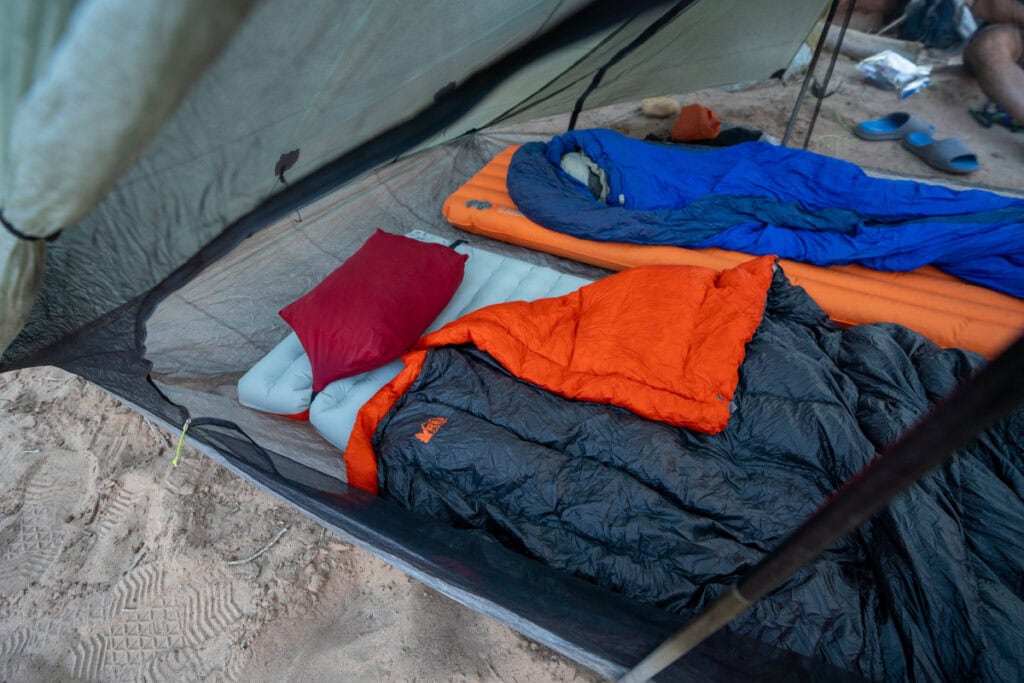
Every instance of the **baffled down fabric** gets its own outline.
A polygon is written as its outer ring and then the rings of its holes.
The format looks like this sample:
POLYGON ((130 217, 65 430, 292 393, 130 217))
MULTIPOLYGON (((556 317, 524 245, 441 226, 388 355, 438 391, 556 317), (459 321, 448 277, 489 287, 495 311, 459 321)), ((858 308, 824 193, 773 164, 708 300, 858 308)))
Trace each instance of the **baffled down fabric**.
MULTIPOLYGON (((566 399, 513 376, 491 356, 469 345, 434 348, 422 355, 415 378, 379 421, 371 442, 379 457, 381 495, 453 525, 486 529, 505 544, 539 560, 670 611, 687 611, 704 607, 774 547, 834 491, 983 361, 973 353, 941 349, 912 331, 887 323, 841 329, 802 290, 788 284, 781 272, 775 276, 759 328, 747 347, 728 427, 714 435, 649 421, 619 407, 566 399)), ((961 451, 956 458, 900 495, 888 509, 838 543, 739 618, 729 628, 782 648, 823 659, 853 673, 879 680, 1016 680, 1024 666, 1024 536, 1024 412, 1020 409, 961 451)))
POLYGON ((362 408, 345 453, 348 482, 374 493, 377 489, 376 459, 369 442, 377 421, 415 377, 425 349, 451 345, 471 344, 487 352, 513 374, 567 398, 618 405, 647 418, 712 434, 725 428, 744 350, 760 321, 773 269, 773 258, 763 257, 723 271, 691 266, 648 266, 617 273, 561 297, 498 304, 475 311, 422 338, 415 347, 417 351, 404 357, 407 368, 362 408))
POLYGON ((930 264, 967 281, 1024 298, 1024 201, 978 190, 961 191, 912 181, 871 178, 854 164, 808 152, 755 142, 710 151, 650 144, 607 130, 580 130, 555 137, 548 143, 528 143, 517 150, 508 171, 508 193, 522 213, 541 226, 580 238, 637 244, 729 249, 752 254, 769 254, 818 265, 859 264, 882 271, 908 271, 930 264), (594 199, 585 187, 558 169, 563 154, 582 151, 606 173, 610 187, 606 203, 594 199))

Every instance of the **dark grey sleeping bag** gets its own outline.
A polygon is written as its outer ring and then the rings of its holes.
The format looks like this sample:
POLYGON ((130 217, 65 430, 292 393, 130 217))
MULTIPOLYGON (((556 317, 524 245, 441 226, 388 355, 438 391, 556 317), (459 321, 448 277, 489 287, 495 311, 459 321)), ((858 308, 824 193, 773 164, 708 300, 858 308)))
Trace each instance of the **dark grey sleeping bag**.
MULTIPOLYGON (((419 378, 380 424, 373 440, 379 463, 381 494, 410 508, 456 525, 487 530, 502 542, 534 558, 666 610, 689 611, 704 606, 766 554, 835 490, 984 360, 975 354, 942 348, 898 325, 878 324, 841 329, 800 288, 791 286, 779 271, 772 286, 764 319, 747 350, 730 425, 719 435, 700 434, 645 420, 617 407, 566 400, 511 376, 484 353, 471 347, 431 349, 419 378), (427 443, 415 437, 423 425, 438 417, 446 420, 427 443)), ((1016 680, 1024 668, 1024 411, 1018 410, 937 471, 905 492, 887 509, 741 616, 729 629, 870 678, 932 680, 1016 680)))

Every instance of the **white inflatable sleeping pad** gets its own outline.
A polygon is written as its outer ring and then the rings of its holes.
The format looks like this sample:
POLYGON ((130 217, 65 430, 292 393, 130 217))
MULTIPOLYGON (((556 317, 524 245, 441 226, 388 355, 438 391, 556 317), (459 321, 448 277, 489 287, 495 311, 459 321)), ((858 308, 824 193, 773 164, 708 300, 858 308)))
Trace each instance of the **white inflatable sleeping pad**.
POLYGON ((266 412, 289 416, 300 414, 309 409, 312 391, 312 370, 310 361, 294 331, 256 363, 238 382, 237 388, 239 401, 244 406, 266 412))
MULTIPOLYGON (((296 335, 292 333, 273 349, 238 381, 239 402, 248 407, 282 415, 297 415, 309 408, 309 420, 325 439, 339 448, 344 450, 360 407, 401 371, 403 365, 400 359, 368 372, 331 383, 312 400, 312 373, 310 363, 296 335)), ((450 302, 426 331, 433 331, 467 313, 492 304, 520 300, 526 301, 567 294, 590 282, 586 279, 557 272, 551 269, 462 244, 455 250, 468 255, 463 280, 450 302)), ((406 235, 424 241, 446 244, 448 240, 419 231, 414 231, 406 235)))

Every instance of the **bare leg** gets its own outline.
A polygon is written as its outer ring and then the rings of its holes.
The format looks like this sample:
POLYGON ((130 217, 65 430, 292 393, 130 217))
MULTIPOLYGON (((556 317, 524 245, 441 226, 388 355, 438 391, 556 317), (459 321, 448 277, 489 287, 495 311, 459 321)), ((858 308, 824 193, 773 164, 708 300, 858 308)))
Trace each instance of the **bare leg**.
POLYGON ((1024 5, 1018 0, 974 0, 973 4, 968 2, 976 19, 993 24, 1009 24, 1024 28, 1024 5))
POLYGON ((998 25, 987 27, 976 34, 968 44, 964 52, 964 61, 976 78, 981 88, 987 96, 1019 122, 1024 123, 1024 70, 1021 65, 1024 54, 1024 38, 1019 27, 1010 25, 998 25))

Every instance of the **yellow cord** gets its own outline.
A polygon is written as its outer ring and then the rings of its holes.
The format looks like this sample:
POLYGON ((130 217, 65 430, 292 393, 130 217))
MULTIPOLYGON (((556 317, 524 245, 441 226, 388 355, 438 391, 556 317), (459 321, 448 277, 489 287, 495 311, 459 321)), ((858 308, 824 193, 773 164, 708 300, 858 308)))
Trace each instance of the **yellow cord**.
POLYGON ((187 432, 191 423, 191 418, 188 418, 185 422, 180 436, 177 445, 175 453, 175 457, 171 465, 177 468, 184 440, 187 432))

